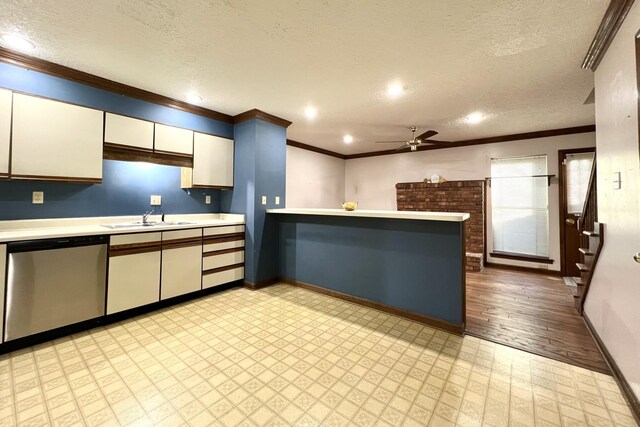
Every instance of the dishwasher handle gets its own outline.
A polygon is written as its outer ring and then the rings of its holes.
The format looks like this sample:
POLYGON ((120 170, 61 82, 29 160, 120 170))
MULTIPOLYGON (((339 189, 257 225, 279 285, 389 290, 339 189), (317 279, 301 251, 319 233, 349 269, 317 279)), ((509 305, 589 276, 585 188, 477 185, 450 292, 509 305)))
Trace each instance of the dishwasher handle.
POLYGON ((97 236, 75 237, 50 239, 32 240, 8 243, 7 248, 7 252, 10 253, 25 252, 56 249, 80 247, 87 246, 108 244, 109 235, 101 235, 97 236))

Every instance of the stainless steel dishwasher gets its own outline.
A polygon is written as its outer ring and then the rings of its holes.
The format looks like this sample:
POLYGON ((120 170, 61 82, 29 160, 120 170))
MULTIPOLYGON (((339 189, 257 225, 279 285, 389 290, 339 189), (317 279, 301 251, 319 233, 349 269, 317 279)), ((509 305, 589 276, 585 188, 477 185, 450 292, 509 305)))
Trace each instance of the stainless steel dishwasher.
POLYGON ((105 315, 106 281, 106 269, 108 236, 91 236, 16 242, 7 244, 7 285, 4 340, 8 341, 105 315))

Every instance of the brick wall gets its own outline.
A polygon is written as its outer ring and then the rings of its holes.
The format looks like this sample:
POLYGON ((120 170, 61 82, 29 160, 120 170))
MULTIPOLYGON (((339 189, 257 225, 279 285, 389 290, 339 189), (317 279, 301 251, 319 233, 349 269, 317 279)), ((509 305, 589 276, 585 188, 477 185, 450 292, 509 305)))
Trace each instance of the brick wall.
POLYGON ((451 181, 443 183, 435 184, 425 182, 401 183, 396 184, 397 204, 397 210, 412 211, 461 212, 466 212, 470 214, 470 219, 466 221, 466 236, 467 270, 478 271, 482 269, 485 236, 484 235, 484 192, 485 184, 484 180, 475 180, 471 181, 451 181))

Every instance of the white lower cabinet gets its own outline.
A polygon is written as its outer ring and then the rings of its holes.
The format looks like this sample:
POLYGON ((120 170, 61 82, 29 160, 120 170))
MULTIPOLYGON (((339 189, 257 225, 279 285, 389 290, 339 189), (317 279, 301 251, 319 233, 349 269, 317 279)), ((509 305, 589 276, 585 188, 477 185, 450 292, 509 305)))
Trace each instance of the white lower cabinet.
POLYGON ((244 225, 235 225, 233 226, 223 226, 204 228, 203 233, 202 285, 204 289, 240 280, 244 278, 244 225))
POLYGON ((139 233, 135 234, 112 236, 109 251, 109 265, 107 303, 107 315, 159 301, 160 295, 161 247, 161 233, 139 233))
POLYGON ((162 264, 161 287, 161 299, 165 299, 201 290, 202 238, 202 229, 190 230, 162 232, 162 264))

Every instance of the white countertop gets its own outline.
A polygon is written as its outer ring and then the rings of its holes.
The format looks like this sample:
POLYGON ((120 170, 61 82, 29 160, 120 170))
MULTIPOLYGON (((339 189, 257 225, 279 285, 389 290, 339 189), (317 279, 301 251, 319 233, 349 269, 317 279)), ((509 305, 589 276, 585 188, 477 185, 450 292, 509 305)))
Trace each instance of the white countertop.
MULTIPOLYGON (((129 223, 141 220, 141 216, 127 216, 76 218, 0 221, 0 243, 7 242, 51 238, 97 235, 105 235, 126 234, 142 232, 159 232, 172 230, 244 224, 245 220, 244 215, 232 214, 182 214, 178 215, 166 215, 165 222, 189 222, 191 224, 151 226, 141 226, 113 229, 102 226, 104 225, 129 223)), ((149 221, 159 222, 161 219, 159 215, 149 216, 149 221)))
POLYGON ((374 210, 361 210, 347 211, 343 209, 323 209, 301 208, 286 208, 284 209, 267 209, 267 213, 280 214, 311 215, 334 216, 359 217, 382 218, 400 219, 461 222, 469 219, 470 213, 434 212, 410 211, 374 210))

